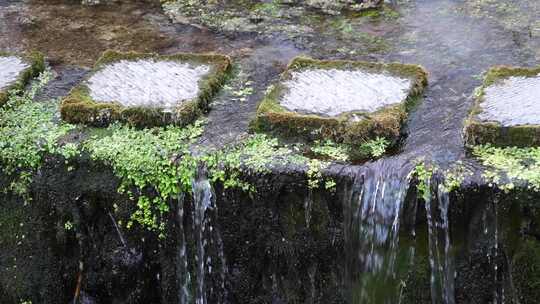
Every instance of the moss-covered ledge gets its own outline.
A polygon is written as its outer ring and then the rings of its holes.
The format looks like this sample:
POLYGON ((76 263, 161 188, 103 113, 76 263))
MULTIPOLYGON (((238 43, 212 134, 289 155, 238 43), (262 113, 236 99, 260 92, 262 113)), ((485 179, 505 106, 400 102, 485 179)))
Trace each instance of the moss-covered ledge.
POLYGON ((343 61, 339 60, 333 61, 325 60, 321 61, 303 57, 296 57, 289 65, 287 69, 282 75, 279 83, 269 89, 267 94, 260 104, 255 118, 251 124, 253 130, 261 132, 268 132, 285 137, 299 137, 309 141, 318 140, 331 140, 338 143, 355 144, 360 144, 375 138, 385 138, 393 144, 397 143, 401 133, 401 128, 407 117, 409 112, 417 102, 427 84, 427 73, 421 66, 396 63, 381 63, 354 61, 343 61), (344 113, 336 116, 326 116, 311 114, 305 114, 288 110, 280 104, 280 100, 287 91, 284 81, 292 79, 292 72, 310 69, 357 70, 374 73, 388 74, 410 80, 411 85, 405 99, 400 103, 383 107, 374 112, 365 112, 357 111, 344 113))
POLYGON ((191 123, 203 112, 207 111, 212 98, 221 87, 230 69, 231 61, 228 56, 216 54, 204 54, 182 53, 171 55, 161 55, 150 53, 122 53, 114 51, 106 51, 96 63, 87 80, 108 65, 124 61, 135 61, 148 59, 158 61, 169 61, 189 64, 196 66, 207 65, 211 69, 198 82, 198 92, 195 98, 187 100, 179 100, 177 105, 172 109, 166 109, 159 107, 137 106, 124 106, 117 102, 100 102, 93 100, 86 81, 74 88, 63 100, 60 108, 62 119, 71 123, 101 127, 106 126, 115 121, 125 122, 138 127, 146 127, 161 126, 172 124, 181 126, 191 123))
MULTIPOLYGON (((484 112, 483 105, 485 103, 486 89, 493 86, 501 84, 506 80, 515 77, 531 78, 540 76, 540 66, 535 68, 523 68, 503 66, 497 66, 488 70, 484 78, 483 85, 476 89, 474 104, 467 119, 464 124, 464 140, 466 145, 480 145, 489 144, 502 147, 514 146, 521 147, 536 146, 540 144, 540 124, 521 124, 505 125, 501 121, 481 119, 480 115, 484 112)), ((518 108, 523 105, 519 104, 512 105, 518 108)))
POLYGON ((4 88, 0 87, 0 106, 4 105, 7 101, 9 96, 9 92, 15 90, 22 90, 28 83, 32 78, 37 76, 41 72, 45 69, 45 62, 44 57, 41 53, 37 52, 31 52, 23 55, 8 52, 4 52, 0 51, 0 57, 16 57, 20 59, 29 66, 22 70, 19 74, 16 80, 4 88))

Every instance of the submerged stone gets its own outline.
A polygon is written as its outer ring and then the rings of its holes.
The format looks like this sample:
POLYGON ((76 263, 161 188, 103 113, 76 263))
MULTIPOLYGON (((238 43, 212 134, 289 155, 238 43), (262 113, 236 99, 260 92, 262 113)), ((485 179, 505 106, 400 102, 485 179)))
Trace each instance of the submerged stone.
POLYGON ((408 113, 427 83, 427 74, 420 66, 395 63, 388 64, 350 61, 321 61, 305 58, 296 58, 291 63, 278 84, 271 88, 259 107, 253 126, 256 130, 274 132, 284 136, 303 137, 309 140, 329 139, 338 142, 343 142, 351 144, 362 143, 368 140, 383 137, 393 143, 397 142, 408 113))
POLYGON ((44 62, 41 54, 24 55, 22 56, 0 52, 0 106, 7 101, 9 91, 11 90, 22 89, 33 76, 35 76, 44 69, 44 62))
POLYGON ((406 98, 411 85, 411 80, 384 74, 359 71, 351 71, 334 69, 326 70, 318 69, 292 73, 292 79, 284 82, 287 92, 282 99, 281 105, 291 111, 319 114, 329 116, 336 116, 344 113, 357 111, 372 112, 387 106, 403 102, 406 98))
POLYGON ((19 76, 26 68, 30 67, 30 65, 26 63, 18 57, 12 56, 8 56, 4 57, 0 57, 0 90, 5 88, 17 80, 19 76))
POLYGON ((170 109, 185 101, 196 98, 200 91, 199 82, 210 70, 207 65, 194 66, 187 63, 182 63, 170 61, 145 60, 131 61, 123 60, 108 66, 94 74, 88 81, 88 86, 91 98, 97 102, 117 102, 124 106, 160 107, 170 109))
POLYGON ((230 66, 230 60, 227 56, 210 54, 179 54, 167 56, 161 56, 153 54, 121 53, 107 51, 96 64, 90 75, 63 100, 61 108, 62 118, 70 123, 81 123, 96 126, 105 126, 114 121, 122 121, 139 126, 156 126, 170 124, 183 125, 191 122, 202 112, 206 110, 213 96, 220 87, 230 66))
POLYGON ((483 86, 479 88, 474 107, 465 125, 465 142, 470 145, 481 144, 493 144, 499 146, 530 146, 540 144, 540 68, 532 69, 496 67, 488 71, 483 86))

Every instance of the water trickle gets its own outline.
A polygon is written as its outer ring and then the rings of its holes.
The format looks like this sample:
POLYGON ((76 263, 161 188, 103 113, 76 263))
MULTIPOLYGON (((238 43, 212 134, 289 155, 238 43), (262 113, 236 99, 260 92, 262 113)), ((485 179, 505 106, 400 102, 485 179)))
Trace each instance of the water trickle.
POLYGON ((406 198, 410 183, 409 175, 410 169, 386 160, 382 160, 367 167, 357 174, 352 188, 348 190, 348 201, 344 206, 346 251, 347 256, 346 277, 349 284, 351 303, 360 303, 364 304, 375 303, 398 303, 403 285, 401 275, 406 269, 406 264, 410 263, 412 251, 406 246, 399 247, 400 223, 406 198))
POLYGON ((429 259, 431 270, 431 275, 430 279, 432 303, 436 303, 451 304, 455 303, 454 288, 454 272, 453 257, 451 253, 451 248, 448 213, 450 202, 449 193, 441 182, 435 181, 433 187, 431 177, 423 181, 431 187, 427 189, 434 189, 435 193, 427 193, 425 199, 425 204, 428 227, 429 259))
POLYGON ((196 250, 195 259, 196 265, 195 269, 196 273, 194 304, 221 303, 225 303, 227 296, 225 283, 227 278, 227 269, 221 233, 217 223, 216 217, 218 212, 213 189, 207 177, 206 169, 202 166, 200 166, 192 183, 192 190, 194 207, 193 214, 193 226, 196 250))
POLYGON ((123 247, 127 247, 127 245, 123 236, 115 219, 109 210, 108 214, 111 220, 119 238, 123 246, 123 247))
POLYGON ((186 240, 184 226, 184 210, 185 196, 181 190, 178 199, 177 213, 178 231, 178 240, 177 268, 178 296, 178 304, 188 304, 190 301, 190 297, 189 286, 191 282, 191 277, 188 268, 188 263, 186 247, 186 240))
POLYGON ((313 202, 313 192, 310 188, 306 197, 304 200, 304 206, 306 223, 306 227, 309 228, 311 219, 313 202))

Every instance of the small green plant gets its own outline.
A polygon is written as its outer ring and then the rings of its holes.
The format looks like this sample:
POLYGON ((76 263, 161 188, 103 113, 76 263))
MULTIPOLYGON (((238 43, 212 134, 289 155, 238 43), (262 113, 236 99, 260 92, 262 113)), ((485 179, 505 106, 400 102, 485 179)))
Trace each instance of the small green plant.
POLYGON ((70 221, 66 221, 64 224, 64 229, 67 231, 71 231, 73 228, 73 223, 70 221))
POLYGON ((349 148, 344 145, 339 145, 329 140, 322 142, 316 141, 314 145, 311 147, 311 151, 316 154, 332 160, 335 160, 344 162, 349 160, 349 148))
POLYGON ((390 142, 386 139, 382 137, 378 137, 376 138, 368 141, 364 143, 360 146, 360 150, 363 154, 368 155, 374 158, 378 158, 382 156, 386 151, 386 150, 390 144, 390 142))
POLYGON ((423 162, 419 162, 415 167, 411 174, 416 176, 418 181, 417 190, 419 195, 426 201, 430 199, 431 193, 430 185, 432 176, 434 171, 433 167, 427 165, 423 162))

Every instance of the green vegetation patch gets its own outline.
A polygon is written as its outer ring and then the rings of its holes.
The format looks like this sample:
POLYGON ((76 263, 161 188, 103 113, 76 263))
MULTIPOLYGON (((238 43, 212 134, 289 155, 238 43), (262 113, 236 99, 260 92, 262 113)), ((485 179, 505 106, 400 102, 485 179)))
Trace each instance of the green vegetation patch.
POLYGON ((16 90, 3 107, 0 122, 0 172, 12 177, 12 181, 7 189, 2 191, 12 191, 26 198, 27 188, 31 181, 33 174, 41 168, 46 155, 60 155, 67 159, 75 155, 77 147, 75 144, 59 144, 59 140, 76 126, 57 122, 57 102, 36 102, 32 100, 39 89, 45 85, 50 77, 50 72, 45 72, 40 77, 38 81, 34 83, 31 89, 23 94, 16 90))
POLYGON ((181 126, 186 125, 194 121, 202 112, 206 112, 213 97, 221 87, 231 66, 231 60, 227 56, 215 54, 200 54, 182 53, 164 56, 148 53, 121 53, 113 51, 106 51, 96 63, 90 77, 108 65, 121 61, 135 61, 143 59, 152 59, 156 61, 173 61, 198 65, 206 65, 210 67, 210 71, 198 82, 199 90, 197 97, 186 101, 179 101, 178 106, 171 110, 157 107, 126 107, 114 102, 109 103, 97 102, 91 98, 88 86, 83 82, 72 90, 68 96, 62 101, 61 110, 62 119, 71 123, 101 127, 106 126, 116 121, 123 122, 139 127, 145 127, 162 126, 171 124, 181 126))
POLYGON ((402 126, 405 122, 409 112, 415 105, 427 84, 427 73, 421 66, 396 63, 377 63, 353 61, 321 61, 303 57, 297 57, 289 65, 287 69, 282 75, 279 83, 269 88, 265 97, 259 105, 256 117, 251 124, 252 129, 259 132, 267 132, 284 138, 299 138, 309 141, 329 141, 339 144, 344 144, 356 146, 365 144, 374 140, 387 142, 392 146, 398 143, 401 133, 402 126), (411 87, 405 100, 401 103, 388 106, 371 113, 363 112, 350 112, 335 116, 326 116, 310 114, 304 114, 288 110, 279 103, 287 89, 283 82, 291 79, 293 72, 310 69, 326 69, 359 70, 369 72, 389 74, 411 80, 411 87))
POLYGON ((0 57, 9 57, 14 56, 19 58, 30 66, 22 71, 21 71, 15 82, 4 88, 0 88, 0 106, 4 105, 9 99, 10 92, 21 92, 28 83, 32 78, 37 76, 45 69, 45 65, 44 56, 40 53, 34 52, 27 54, 19 55, 11 53, 5 52, 0 52, 0 57))
POLYGON ((507 191, 514 189, 518 185, 524 185, 534 191, 540 191, 540 147, 519 148, 517 147, 497 147, 487 144, 473 147, 472 154, 480 160, 483 165, 487 167, 483 175, 489 182, 501 189, 507 191))
POLYGON ((482 85, 475 92, 475 101, 469 115, 464 124, 464 137, 466 145, 478 145, 489 144, 501 147, 513 146, 522 147, 534 146, 540 144, 540 125, 534 124, 528 124, 505 126, 497 121, 488 121, 480 119, 479 116, 483 111, 482 104, 485 100, 485 92, 487 88, 511 77, 535 77, 540 75, 540 67, 532 68, 521 68, 502 66, 498 66, 490 69, 486 74, 482 85))

